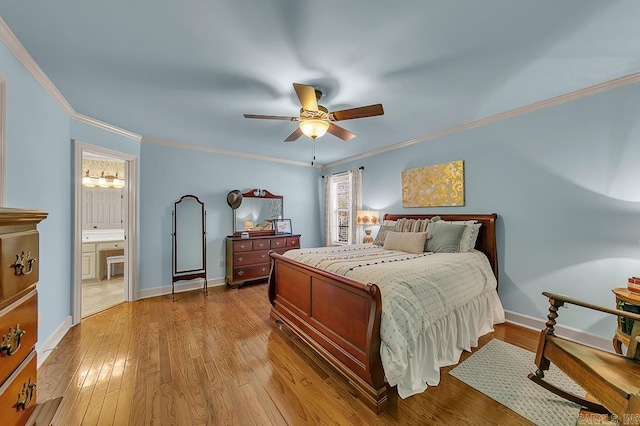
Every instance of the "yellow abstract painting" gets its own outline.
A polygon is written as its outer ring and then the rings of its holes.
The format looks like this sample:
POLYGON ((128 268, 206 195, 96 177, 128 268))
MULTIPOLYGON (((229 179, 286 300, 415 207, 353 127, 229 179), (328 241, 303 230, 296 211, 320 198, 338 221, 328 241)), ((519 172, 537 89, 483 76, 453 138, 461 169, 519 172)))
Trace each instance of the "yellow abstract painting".
POLYGON ((464 194, 464 162, 461 160, 450 162, 410 169, 402 171, 402 195, 403 207, 430 207, 453 206, 463 206, 465 201, 464 194))

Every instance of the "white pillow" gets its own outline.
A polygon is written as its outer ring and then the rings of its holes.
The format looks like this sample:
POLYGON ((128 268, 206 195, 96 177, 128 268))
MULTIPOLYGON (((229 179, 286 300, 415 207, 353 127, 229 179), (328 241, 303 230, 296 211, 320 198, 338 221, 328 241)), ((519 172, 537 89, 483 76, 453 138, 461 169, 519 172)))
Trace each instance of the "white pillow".
POLYGON ((389 250, 399 250, 411 253, 423 253, 425 249, 425 243, 429 236, 428 232, 396 232, 390 231, 387 232, 383 248, 389 250))

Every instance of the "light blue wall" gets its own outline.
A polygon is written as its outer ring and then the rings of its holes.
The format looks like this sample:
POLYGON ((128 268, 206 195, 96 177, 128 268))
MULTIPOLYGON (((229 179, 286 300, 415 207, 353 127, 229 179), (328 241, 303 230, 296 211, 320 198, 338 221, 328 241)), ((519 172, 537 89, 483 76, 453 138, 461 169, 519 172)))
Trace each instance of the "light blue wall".
MULTIPOLYGON (((540 319, 546 318, 548 303, 540 293, 545 290, 566 294, 603 305, 612 306, 615 300, 610 288, 624 287, 629 276, 640 274, 640 115, 640 84, 635 84, 456 134, 335 167, 327 173, 363 165, 363 207, 396 213, 442 212, 498 213, 499 293, 505 309, 540 319), (403 209, 401 197, 401 170, 454 160, 465 160, 465 207, 403 209)), ((577 308, 562 312, 562 324, 608 337, 612 335, 616 323, 608 317, 577 308)))
POLYGON ((0 75, 7 81, 6 140, 7 192, 6 207, 37 209, 47 211, 50 216, 39 225, 40 239, 40 255, 38 261, 40 266, 39 299, 39 310, 42 315, 39 325, 39 344, 43 343, 71 313, 71 232, 73 219, 72 200, 72 161, 73 155, 70 143, 70 120, 58 105, 31 76, 8 50, 0 42, 0 75))
POLYGON ((183 195, 190 194, 195 195, 204 203, 207 214, 207 270, 209 279, 223 278, 225 274, 224 268, 219 268, 219 262, 225 259, 225 237, 233 233, 232 211, 226 202, 227 192, 236 189, 245 192, 254 188, 261 188, 284 197, 284 216, 292 220, 293 232, 301 234, 302 247, 320 246, 320 234, 317 224, 321 222, 316 187, 319 171, 312 168, 230 156, 143 142, 141 148, 140 219, 140 289, 143 290, 171 285, 172 273, 171 252, 172 211, 174 202, 183 195))

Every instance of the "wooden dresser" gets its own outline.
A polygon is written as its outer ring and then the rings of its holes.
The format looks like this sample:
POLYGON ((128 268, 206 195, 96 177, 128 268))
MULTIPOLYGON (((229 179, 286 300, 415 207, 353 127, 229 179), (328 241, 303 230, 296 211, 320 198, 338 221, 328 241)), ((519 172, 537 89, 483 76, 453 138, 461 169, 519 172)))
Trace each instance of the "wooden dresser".
POLYGON ((233 288, 237 288, 247 282, 267 279, 270 271, 270 262, 269 251, 273 250, 281 254, 291 249, 300 248, 300 234, 287 234, 285 235, 267 235, 253 236, 244 239, 239 236, 228 236, 226 240, 226 283, 233 288))
POLYGON ((2 338, 0 349, 0 417, 2 425, 22 425, 38 417, 39 423, 44 423, 40 411, 41 406, 36 407, 36 388, 37 359, 35 350, 38 328, 38 297, 36 288, 39 278, 39 236, 36 225, 46 217, 47 213, 40 211, 0 208, 0 263, 2 267, 0 274, 0 334, 2 338))

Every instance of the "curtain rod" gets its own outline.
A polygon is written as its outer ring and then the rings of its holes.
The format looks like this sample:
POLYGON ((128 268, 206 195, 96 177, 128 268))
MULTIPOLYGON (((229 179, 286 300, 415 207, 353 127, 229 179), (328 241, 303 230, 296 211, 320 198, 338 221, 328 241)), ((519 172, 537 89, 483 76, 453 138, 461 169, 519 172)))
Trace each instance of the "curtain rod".
MULTIPOLYGON (((346 171, 337 172, 330 175, 328 176, 332 176, 348 172, 350 170, 344 170, 346 171)), ((357 169, 364 170, 364 166, 359 166, 361 167, 357 167, 359 168, 357 169)), ((326 177, 324 176, 326 175, 322 175, 322 178, 326 177)))

